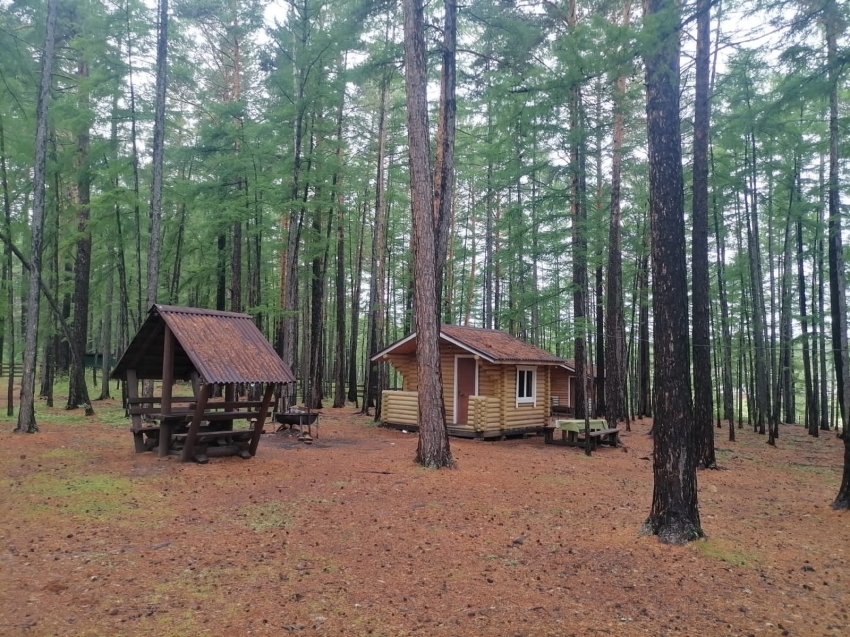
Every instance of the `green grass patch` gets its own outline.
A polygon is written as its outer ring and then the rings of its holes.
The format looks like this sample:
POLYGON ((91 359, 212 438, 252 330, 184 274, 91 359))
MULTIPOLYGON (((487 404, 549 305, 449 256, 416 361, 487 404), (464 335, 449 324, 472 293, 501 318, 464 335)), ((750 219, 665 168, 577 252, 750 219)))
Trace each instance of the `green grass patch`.
POLYGON ((36 500, 32 505, 36 512, 55 511, 65 515, 69 513, 83 519, 103 521, 130 510, 135 502, 132 497, 134 485, 129 479, 102 474, 64 478, 40 473, 31 475, 21 488, 22 493, 35 496, 36 500))
POLYGON ((86 460, 90 454, 84 451, 72 449, 65 447, 58 447, 44 453, 40 456, 42 460, 57 460, 66 462, 80 463, 86 460))
POLYGON ((96 402, 94 406, 96 413, 96 419, 106 425, 122 428, 127 428, 131 425, 131 420, 129 416, 125 415, 125 409, 119 405, 115 407, 102 405, 96 402))
POLYGON ((721 560, 736 566, 751 567, 755 566, 758 560, 755 554, 739 548, 726 548, 722 542, 710 539, 694 541, 692 545, 696 551, 707 557, 721 560))
POLYGON ((830 466, 820 466, 816 465, 791 462, 789 465, 793 471, 808 474, 835 476, 840 473, 842 469, 830 466))
POLYGON ((291 528, 294 521, 294 504, 272 501, 264 504, 250 504, 240 508, 237 516, 238 523, 256 532, 268 531, 283 528, 291 528))

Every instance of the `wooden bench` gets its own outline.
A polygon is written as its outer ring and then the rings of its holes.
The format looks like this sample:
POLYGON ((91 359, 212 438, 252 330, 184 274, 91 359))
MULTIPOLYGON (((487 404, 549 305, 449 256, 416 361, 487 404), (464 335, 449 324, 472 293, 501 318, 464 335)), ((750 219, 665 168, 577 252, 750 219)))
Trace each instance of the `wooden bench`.
MULTIPOLYGON (((249 447, 254 434, 254 429, 244 430, 210 431, 202 430, 197 432, 193 449, 190 458, 201 464, 206 464, 209 457, 237 455, 244 459, 251 459, 249 447), (209 445, 214 442, 223 444, 209 445)), ((172 434, 172 440, 185 443, 189 433, 172 434)))
POLYGON ((601 430, 591 431, 589 435, 592 443, 599 444, 608 444, 614 447, 619 446, 619 428, 609 428, 601 430))
POLYGON ((574 418, 575 414, 574 408, 569 405, 560 405, 559 396, 552 396, 551 399, 550 412, 552 417, 570 418, 574 418))
MULTIPOLYGON (((209 431, 198 431, 196 441, 201 441, 231 438, 235 440, 249 440, 253 435, 253 429, 248 430, 209 431)), ((188 433, 178 433, 172 435, 172 439, 183 441, 188 437, 188 433)))

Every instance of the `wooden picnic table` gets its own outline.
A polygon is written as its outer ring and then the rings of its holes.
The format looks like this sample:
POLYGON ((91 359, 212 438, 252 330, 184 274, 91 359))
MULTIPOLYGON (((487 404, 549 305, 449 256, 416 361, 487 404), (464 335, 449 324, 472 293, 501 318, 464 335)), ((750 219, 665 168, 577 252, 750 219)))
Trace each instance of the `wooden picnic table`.
MULTIPOLYGON (((584 419, 560 419, 555 421, 555 425, 544 428, 544 443, 549 444, 558 444, 568 446, 579 446, 584 445, 584 434, 587 427, 584 419), (560 440, 554 437, 555 430, 561 430, 560 440)), ((589 419, 589 425, 591 446, 607 443, 613 446, 619 445, 619 430, 615 428, 608 428, 607 423, 604 419, 589 419)))
POLYGON ((198 398, 191 396, 172 397, 171 402, 181 405, 164 413, 160 406, 143 406, 148 405, 159 405, 162 401, 161 397, 149 397, 131 396, 129 400, 129 412, 133 418, 132 430, 136 441, 136 451, 142 451, 158 448, 160 455, 179 454, 205 463, 207 455, 238 455, 248 458, 255 436, 255 423, 259 418, 264 401, 207 401, 199 419, 205 425, 197 424, 194 432, 190 431, 197 407, 198 398), (248 429, 234 429, 234 420, 249 420, 248 429), (187 455, 184 450, 188 442, 193 446, 187 455), (146 415, 150 420, 146 423, 140 419, 146 415), (173 443, 180 443, 176 449, 173 443))

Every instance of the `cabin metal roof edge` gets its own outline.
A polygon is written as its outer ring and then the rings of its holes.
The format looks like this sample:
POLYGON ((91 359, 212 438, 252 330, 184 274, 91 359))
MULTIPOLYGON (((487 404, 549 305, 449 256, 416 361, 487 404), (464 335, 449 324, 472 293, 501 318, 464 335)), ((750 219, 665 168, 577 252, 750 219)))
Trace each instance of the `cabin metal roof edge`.
POLYGON ((164 335, 166 325, 174 336, 181 356, 175 356, 175 365, 179 362, 180 369, 175 369, 175 378, 185 378, 189 372, 187 362, 208 383, 226 384, 239 383, 290 383, 295 381, 293 374, 259 330, 249 314, 157 304, 150 308, 147 317, 122 356, 112 374, 113 378, 126 379, 128 370, 136 370, 138 379, 161 379, 164 335))

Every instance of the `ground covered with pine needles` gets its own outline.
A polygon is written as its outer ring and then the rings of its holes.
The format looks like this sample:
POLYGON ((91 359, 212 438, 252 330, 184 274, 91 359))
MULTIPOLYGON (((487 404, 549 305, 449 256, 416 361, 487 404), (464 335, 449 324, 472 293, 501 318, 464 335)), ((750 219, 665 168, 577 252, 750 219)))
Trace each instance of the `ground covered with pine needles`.
POLYGON ((182 464, 176 458, 134 453, 127 420, 116 401, 99 401, 95 417, 39 406, 39 434, 12 434, 12 420, 0 419, 0 634, 33 636, 364 635, 395 637, 407 635, 827 635, 850 635, 847 602, 850 584, 850 513, 830 509, 841 478, 842 445, 832 432, 813 440, 800 426, 782 425, 777 449, 749 429, 737 430, 738 442, 728 443, 725 429, 717 434, 719 470, 699 473, 700 512, 707 539, 678 548, 638 534, 650 507, 652 487, 650 421, 635 422, 621 449, 602 448, 587 458, 581 449, 544 445, 542 437, 488 442, 451 439, 458 470, 430 471, 413 464, 417 435, 379 428, 353 408, 322 410, 317 440, 310 446, 268 426, 255 459, 212 458, 208 465, 182 464))

